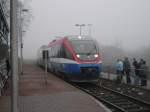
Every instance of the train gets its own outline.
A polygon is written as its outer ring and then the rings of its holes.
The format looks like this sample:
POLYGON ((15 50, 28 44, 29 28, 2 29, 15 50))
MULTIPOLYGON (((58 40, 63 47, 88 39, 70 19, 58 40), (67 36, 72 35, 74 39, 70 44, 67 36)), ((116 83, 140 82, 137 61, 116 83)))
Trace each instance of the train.
POLYGON ((97 82, 99 78, 101 71, 102 65, 101 60, 101 56, 99 48, 99 46, 96 40, 88 36, 82 36, 78 35, 74 36, 67 36, 56 39, 51 42, 47 45, 42 46, 38 51, 38 63, 40 66, 44 66, 43 50, 48 52, 47 55, 48 55, 47 64, 48 70, 49 70, 55 73, 60 73, 61 77, 73 82, 97 82))

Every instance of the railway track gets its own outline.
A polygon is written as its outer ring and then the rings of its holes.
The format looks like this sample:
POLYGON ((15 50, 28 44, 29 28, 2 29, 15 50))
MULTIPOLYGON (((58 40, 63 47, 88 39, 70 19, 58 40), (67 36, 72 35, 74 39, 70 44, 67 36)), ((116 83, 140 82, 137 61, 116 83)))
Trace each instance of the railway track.
POLYGON ((86 92, 94 97, 98 100, 105 104, 108 108, 110 108, 112 112, 150 112, 150 104, 148 103, 135 98, 121 93, 105 87, 94 84, 88 84, 90 83, 82 84, 76 84, 74 83, 73 85, 78 88, 86 92))
POLYGON ((104 86, 108 88, 110 88, 114 90, 125 94, 130 96, 138 98, 140 100, 144 100, 142 101, 149 102, 150 104, 150 90, 139 87, 141 86, 137 86, 121 83, 123 84, 117 84, 115 81, 102 78, 100 78, 100 82, 102 86, 104 86))

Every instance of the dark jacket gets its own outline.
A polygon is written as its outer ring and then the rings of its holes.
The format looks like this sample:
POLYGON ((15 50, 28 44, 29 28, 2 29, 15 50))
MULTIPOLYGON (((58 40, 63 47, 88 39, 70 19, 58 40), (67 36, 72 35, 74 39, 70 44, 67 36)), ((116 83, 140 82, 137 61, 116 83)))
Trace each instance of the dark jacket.
POLYGON ((6 61, 6 68, 9 73, 10 70, 10 64, 8 58, 6 61))
POLYGON ((124 71, 130 71, 130 66, 131 68, 129 60, 125 60, 124 63, 124 71))
POLYGON ((147 74, 148 70, 148 67, 145 65, 141 65, 140 70, 140 77, 146 78, 148 73, 147 74))
POLYGON ((134 61, 133 64, 135 71, 135 75, 139 76, 140 72, 139 68, 140 70, 140 64, 136 61, 134 61))

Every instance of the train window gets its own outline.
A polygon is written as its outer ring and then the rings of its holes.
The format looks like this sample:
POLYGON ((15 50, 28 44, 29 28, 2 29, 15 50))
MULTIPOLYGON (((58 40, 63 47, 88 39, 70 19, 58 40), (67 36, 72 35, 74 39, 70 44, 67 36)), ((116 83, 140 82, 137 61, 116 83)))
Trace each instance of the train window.
POLYGON ((56 45, 52 46, 49 50, 49 56, 51 57, 62 58, 73 59, 73 58, 71 54, 64 46, 65 45, 56 45))
POLYGON ((62 45, 61 44, 60 51, 60 58, 66 58, 64 46, 62 45))
POLYGON ((66 58, 69 59, 73 59, 73 58, 70 52, 66 49, 65 48, 66 54, 66 58))
POLYGON ((54 49, 54 57, 57 57, 57 46, 55 44, 54 49))
POLYGON ((55 44, 54 48, 55 52, 54 57, 57 57, 57 46, 55 44))
POLYGON ((53 46, 53 57, 55 57, 55 46, 53 46))
POLYGON ((81 54, 85 54, 89 55, 97 53, 97 48, 94 42, 90 40, 73 40, 75 41, 71 41, 71 43, 76 53, 81 54))
POLYGON ((51 57, 52 56, 51 52, 51 48, 49 48, 49 56, 51 57))
POLYGON ((60 58, 61 57, 60 52, 61 45, 58 45, 57 57, 60 58))
POLYGON ((51 46, 51 52, 50 53, 52 58, 53 56, 53 48, 51 46))
POLYGON ((52 46, 52 57, 54 57, 54 46, 52 46))
POLYGON ((59 45, 56 45, 56 56, 58 59, 58 56, 59 54, 58 55, 59 51, 58 53, 59 49, 59 45))
POLYGON ((53 58, 55 55, 55 47, 53 45, 52 49, 53 47, 52 51, 53 49, 53 58))
POLYGON ((50 51, 49 54, 51 58, 52 56, 52 49, 50 47, 50 51))
POLYGON ((49 57, 51 57, 51 48, 48 49, 49 57))
POLYGON ((55 57, 57 57, 57 59, 60 55, 59 56, 60 49, 60 45, 55 45, 55 49, 54 47, 55 51, 55 57))

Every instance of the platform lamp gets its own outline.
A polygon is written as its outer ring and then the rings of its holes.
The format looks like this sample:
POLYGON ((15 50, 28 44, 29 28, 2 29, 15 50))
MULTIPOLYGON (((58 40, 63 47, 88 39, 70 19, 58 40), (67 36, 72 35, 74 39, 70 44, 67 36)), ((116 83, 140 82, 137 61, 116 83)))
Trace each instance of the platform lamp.
POLYGON ((22 37, 23 37, 22 33, 27 31, 22 31, 23 27, 23 21, 24 19, 22 17, 22 13, 30 11, 27 9, 22 9, 21 7, 20 14, 20 20, 21 18, 20 28, 21 32, 20 30, 20 44, 21 42, 20 54, 21 58, 20 63, 20 71, 22 75, 23 73, 23 41, 22 37))
POLYGON ((92 24, 87 24, 89 32, 88 33, 89 36, 91 36, 91 30, 92 24))
POLYGON ((82 34, 82 27, 86 26, 84 25, 86 24, 75 24, 75 26, 79 27, 80 33, 80 37, 82 34))
POLYGON ((11 86, 12 90, 11 94, 12 92, 11 99, 11 112, 19 112, 18 107, 18 43, 17 39, 18 41, 17 32, 17 8, 16 10, 17 4, 17 0, 10 0, 10 38, 11 54, 11 77, 12 75, 11 81, 12 79, 11 84, 12 82, 11 86))

